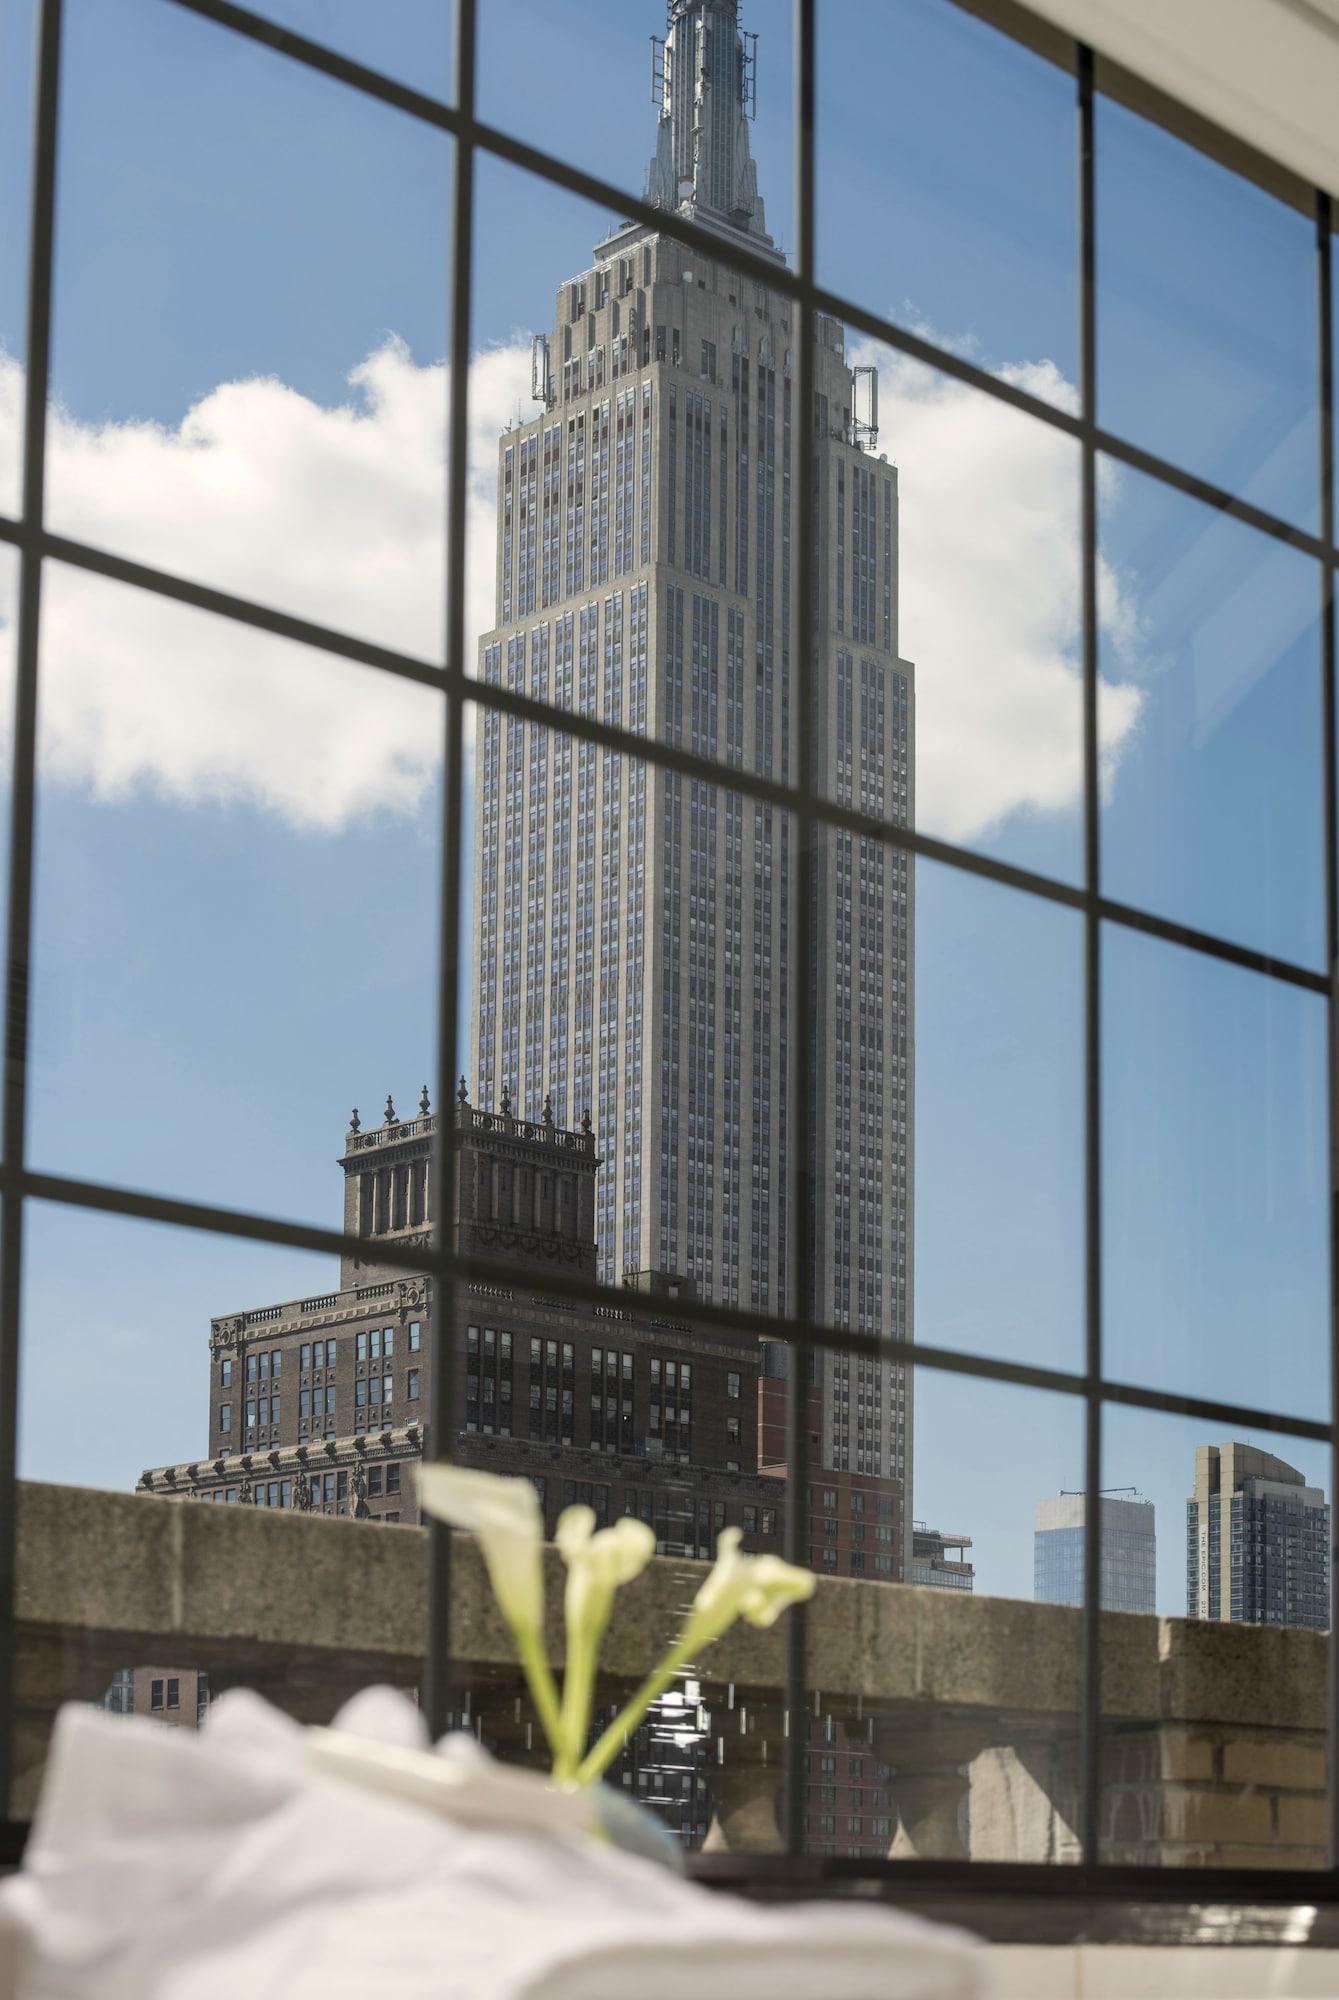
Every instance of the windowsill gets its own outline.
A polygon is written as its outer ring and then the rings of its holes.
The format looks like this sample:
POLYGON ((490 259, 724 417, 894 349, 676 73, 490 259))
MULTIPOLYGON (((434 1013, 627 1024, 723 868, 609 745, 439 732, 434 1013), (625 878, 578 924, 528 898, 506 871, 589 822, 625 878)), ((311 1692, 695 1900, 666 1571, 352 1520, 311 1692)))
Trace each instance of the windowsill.
MULTIPOLYGON (((1006 1865, 979 1864, 985 1880, 978 1890, 935 1878, 933 1864, 901 1863, 878 1879, 867 1874, 824 1875, 822 1863, 699 1854, 690 1861, 690 1875, 705 1885, 770 1901, 842 1898, 879 1901, 969 1930, 992 1945, 993 2000, 1178 2000, 1305 2000, 1339 1993, 1339 1903, 1306 1900, 1296 1879, 1263 1881, 1259 1901, 1212 1901, 1212 1881, 1196 1873, 1197 1897, 1122 1894, 1115 1884, 1077 1891, 1075 1870, 1058 1871, 1054 1889, 1038 1890, 1006 1865), (1219 1955, 1230 1945, 1232 1960, 1219 1955)), ((29 1830, 27 1822, 0 1822, 0 1876, 19 1866, 29 1830)))
MULTIPOLYGON (((965 1928, 996 1945, 1054 1953, 1057 1962, 1078 1948, 1136 1947, 1163 1952, 1229 1946, 1258 1948, 1263 1956, 1299 1950, 1333 1952, 1339 1969, 1339 1897, 1317 1897, 1331 1880, 1313 1871, 1268 1871, 1244 1899, 1241 1873, 1196 1868, 1191 1882, 1183 1870, 1166 1870, 1156 1882, 1127 1869, 1091 1871, 1056 1866, 1049 1882, 1038 1882, 1036 1871, 1006 1863, 972 1863, 980 1881, 964 1885, 961 1873, 932 1862, 902 1861, 878 1868, 858 1862, 702 1853, 690 1858, 690 1874, 701 1883, 763 1900, 875 1900, 965 1928)), ((1011 2000, 1014 1992, 1039 2000, 1073 1989, 1062 1983, 1023 1987, 1001 1981, 996 2000, 1011 2000)), ((1291 1989, 1262 1981, 1241 1991, 1284 1996, 1291 1989)), ((1307 1992, 1339 1992, 1339 1977, 1327 1988, 1308 1986, 1307 1992)), ((1139 1985, 1140 2000, 1153 2000, 1155 1988, 1139 1985)), ((1214 1986, 1215 2000, 1228 2000, 1229 1988, 1214 1986)), ((1085 1984, 1087 2000, 1100 1989, 1085 1984)), ((1184 2000, 1186 1988, 1167 1988, 1184 2000)))

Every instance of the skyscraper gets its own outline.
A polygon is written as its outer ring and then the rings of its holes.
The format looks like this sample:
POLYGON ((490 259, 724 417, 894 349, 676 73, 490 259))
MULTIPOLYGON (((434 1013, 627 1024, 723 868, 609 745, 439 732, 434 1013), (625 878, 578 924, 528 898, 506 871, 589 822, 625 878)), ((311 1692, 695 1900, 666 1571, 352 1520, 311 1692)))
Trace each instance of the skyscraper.
MULTIPOLYGON (((1150 1500, 1101 1496, 1101 1608, 1151 1613, 1156 1610, 1156 1561, 1155 1508, 1150 1500)), ((1034 1548, 1034 1600, 1040 1602, 1076 1605, 1084 1603, 1086 1494, 1065 1493, 1036 1502, 1034 1548)))
MULTIPOLYGON (((795 1297, 795 1221, 787 1199, 797 865, 795 825, 786 813, 729 788, 732 768, 794 781, 799 730, 811 729, 817 782, 827 796, 901 823, 912 818, 913 669, 898 654, 896 469, 878 456, 874 371, 851 368, 837 322, 817 321, 810 412, 794 407, 795 312, 788 297, 731 264, 735 248, 783 268, 766 225, 748 138, 753 76, 733 0, 674 0, 657 70, 660 116, 646 198, 711 230, 720 254, 707 257, 638 222, 617 228, 559 292, 552 333, 534 339, 535 416, 499 440, 495 628, 481 639, 480 673, 554 705, 555 728, 489 713, 480 721, 476 760, 475 1027, 480 1100, 487 1106, 506 1088, 527 1117, 550 1095, 560 1123, 592 1110, 602 1159, 597 1224, 601 1276, 673 1271, 712 1299, 780 1313, 810 1309, 836 1327, 911 1337, 913 879, 905 856, 843 830, 820 836, 816 906, 816 1297, 795 1297), (805 707, 790 550, 807 525, 794 484, 796 424, 815 424, 816 631, 805 707), (562 710, 599 718, 720 762, 721 785, 691 780, 562 734, 562 710)), ((910 1496, 912 1412, 905 1374, 859 1357, 827 1357, 821 1369, 821 1464, 889 1478, 910 1496)), ((910 1508, 899 1500, 899 1575, 909 1556, 910 1508)))
POLYGON ((1308 1486, 1301 1472, 1271 1454, 1240 1442, 1196 1448, 1194 1490, 1187 1502, 1187 1616, 1329 1629, 1330 1509, 1320 1488, 1308 1486))

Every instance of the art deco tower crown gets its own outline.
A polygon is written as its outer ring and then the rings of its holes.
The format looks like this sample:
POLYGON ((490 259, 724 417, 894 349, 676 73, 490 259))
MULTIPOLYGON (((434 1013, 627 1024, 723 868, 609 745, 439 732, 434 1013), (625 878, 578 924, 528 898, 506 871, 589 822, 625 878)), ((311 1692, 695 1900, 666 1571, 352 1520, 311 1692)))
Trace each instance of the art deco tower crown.
POLYGON ((753 107, 754 38, 741 36, 737 0, 670 0, 668 32, 664 43, 653 37, 655 57, 654 78, 660 113, 656 153, 647 170, 646 199, 656 205, 717 225, 724 223, 770 247, 747 128, 753 107))

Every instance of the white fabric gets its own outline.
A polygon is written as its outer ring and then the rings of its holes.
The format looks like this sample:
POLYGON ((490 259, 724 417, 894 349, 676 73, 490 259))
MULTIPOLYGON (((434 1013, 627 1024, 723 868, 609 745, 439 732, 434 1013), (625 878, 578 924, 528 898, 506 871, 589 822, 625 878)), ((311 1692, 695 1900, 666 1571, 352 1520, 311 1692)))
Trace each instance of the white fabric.
MULTIPOLYGON (((449 1738, 437 1754, 455 1763, 474 1823, 334 1775, 307 1752, 308 1733, 251 1694, 225 1695, 200 1736, 72 1705, 59 1716, 24 1870, 0 1887, 0 1976, 18 1941, 18 2000, 203 2000, 234 1992, 253 2000, 344 2000, 391 1992, 400 2000, 792 2000, 979 2000, 986 1990, 985 1953, 963 1935, 887 1909, 829 1905, 762 1907, 706 1890, 574 1831, 537 1831, 498 1791, 493 1815, 483 1809, 493 1767, 469 1738, 449 1738)), ((417 1712, 405 1698, 381 1689, 357 1697, 335 1725, 407 1750, 424 1747, 417 1712)), ((514 1772, 503 1783, 516 1800, 514 1772)))

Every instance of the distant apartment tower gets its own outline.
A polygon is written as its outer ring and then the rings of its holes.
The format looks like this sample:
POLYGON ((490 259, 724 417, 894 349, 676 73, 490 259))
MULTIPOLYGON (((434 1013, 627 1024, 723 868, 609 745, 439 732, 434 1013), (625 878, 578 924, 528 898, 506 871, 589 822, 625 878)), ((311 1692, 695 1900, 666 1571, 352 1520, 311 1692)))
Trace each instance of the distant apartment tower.
MULTIPOLYGON (((1100 1603, 1103 1609, 1153 1613, 1156 1608, 1156 1561, 1155 1508, 1144 1498, 1100 1497, 1102 1558, 1100 1603)), ((1086 1494, 1072 1491, 1036 1503, 1034 1529, 1034 1600, 1076 1606, 1084 1603, 1086 1494)))
POLYGON ((1322 1631, 1329 1629, 1330 1509, 1321 1488, 1306 1485, 1303 1474, 1272 1454, 1239 1442, 1196 1448, 1194 1492, 1187 1502, 1187 1616, 1200 1618, 1300 1626, 1322 1631))
MULTIPOLYGON (((818 319, 807 411, 794 394, 798 317, 788 296, 731 265, 732 250, 784 268, 766 227, 747 135, 753 78, 733 0, 673 0, 657 71, 660 118, 647 199, 710 230, 720 253, 703 255, 640 223, 618 227, 559 293, 552 334, 534 339, 535 416, 499 441, 495 627, 481 639, 480 677, 549 704, 554 725, 482 710, 477 735, 474 1025, 479 1093, 489 1104, 509 1090, 522 1117, 536 1118, 547 1095, 560 1125, 592 1112, 602 1162, 596 1222, 601 1277, 653 1271, 687 1277, 702 1297, 778 1313, 809 1310, 840 1329, 912 1337, 913 876, 907 857, 850 830, 820 835, 817 888, 815 1297, 795 1297, 797 1220, 789 1206, 798 854, 792 818, 729 787, 732 770, 795 781, 801 732, 809 732, 816 783, 828 798, 901 825, 913 819, 913 682, 898 645, 896 469, 871 451, 877 437, 873 374, 848 367, 840 325, 818 319), (719 763, 720 785, 696 781, 562 734, 564 712, 595 718, 719 763), (802 707, 792 548, 813 529, 818 546, 811 696, 802 707), (798 424, 815 426, 816 523, 796 490, 798 424)), ((908 1573, 911 1421, 909 1372, 845 1353, 822 1359, 819 1465, 899 1483, 897 1576, 908 1573)))
POLYGON ((914 1522, 913 1527, 913 1552, 911 1582, 920 1586, 972 1591, 974 1586, 974 1566, 965 1553, 972 1545, 971 1537, 959 1534, 951 1534, 928 1528, 924 1523, 914 1522))

